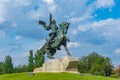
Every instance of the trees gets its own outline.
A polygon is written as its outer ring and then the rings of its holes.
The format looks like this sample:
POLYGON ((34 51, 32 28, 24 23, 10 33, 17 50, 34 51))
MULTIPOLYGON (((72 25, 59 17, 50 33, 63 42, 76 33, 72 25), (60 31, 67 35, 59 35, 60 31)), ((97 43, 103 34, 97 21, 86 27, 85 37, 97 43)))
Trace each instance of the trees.
POLYGON ((17 73, 24 72, 28 72, 28 66, 26 65, 19 65, 16 67, 14 67, 14 71, 12 72, 17 73))
POLYGON ((40 67, 41 67, 44 62, 44 56, 40 53, 40 49, 39 51, 38 49, 35 55, 35 62, 34 66, 35 68, 40 67))
POLYGON ((114 67, 112 63, 110 58, 106 57, 103 59, 105 59, 103 63, 104 66, 103 67, 104 71, 106 76, 110 76, 110 74, 111 74, 114 67))
POLYGON ((80 73, 88 73, 89 69, 88 61, 88 57, 87 56, 83 56, 79 61, 78 70, 80 73))
POLYGON ((8 73, 13 73, 13 70, 12 57, 8 55, 6 56, 5 57, 5 61, 4 62, 0 62, 0 74, 4 74, 5 73, 10 74, 8 73))
POLYGON ((41 67, 44 62, 44 57, 40 52, 40 50, 38 50, 36 51, 35 58, 33 56, 33 50, 31 50, 29 51, 28 64, 28 70, 29 72, 33 71, 34 68, 41 67))
POLYGON ((34 62, 33 61, 34 59, 33 54, 33 50, 31 50, 29 51, 28 64, 28 71, 31 71, 29 72, 33 71, 34 67, 34 62))
POLYGON ((4 62, 0 62, 0 74, 3 74, 4 72, 4 62))
POLYGON ((83 56, 79 61, 78 70, 80 73, 89 73, 97 75, 103 75, 110 76, 111 72, 113 68, 113 65, 111 61, 108 57, 104 57, 95 52, 93 52, 87 56, 83 56))
POLYGON ((13 68, 12 59, 12 57, 8 56, 10 55, 5 56, 5 61, 4 62, 0 62, 0 74, 7 73, 12 73, 15 72, 13 73, 25 72, 29 72, 27 71, 32 72, 34 68, 41 67, 44 62, 44 57, 40 52, 40 50, 37 50, 35 55, 35 59, 33 55, 33 50, 30 50, 29 52, 28 61, 28 65, 18 65, 18 66, 13 68))
POLYGON ((120 65, 117 66, 119 67, 115 68, 114 73, 115 71, 116 76, 120 78, 120 65))
POLYGON ((4 69, 5 73, 12 73, 13 72, 13 68, 12 59, 8 54, 7 56, 5 56, 4 69))

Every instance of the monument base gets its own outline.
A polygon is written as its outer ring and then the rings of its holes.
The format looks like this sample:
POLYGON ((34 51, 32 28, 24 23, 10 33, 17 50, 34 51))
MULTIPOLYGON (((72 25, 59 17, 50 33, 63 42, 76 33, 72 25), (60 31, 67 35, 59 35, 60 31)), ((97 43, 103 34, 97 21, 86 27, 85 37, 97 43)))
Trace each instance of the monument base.
POLYGON ((77 72, 77 70, 79 59, 75 57, 69 56, 65 56, 65 57, 57 59, 52 59, 44 63, 43 66, 35 69, 34 70, 33 72, 35 73, 40 72, 67 72, 65 71, 73 72, 77 72))

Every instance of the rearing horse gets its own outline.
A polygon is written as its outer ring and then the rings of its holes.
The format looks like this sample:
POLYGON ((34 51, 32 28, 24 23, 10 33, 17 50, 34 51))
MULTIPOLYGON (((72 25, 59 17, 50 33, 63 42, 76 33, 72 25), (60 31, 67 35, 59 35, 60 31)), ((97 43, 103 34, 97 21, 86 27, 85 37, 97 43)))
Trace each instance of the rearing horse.
POLYGON ((56 36, 51 44, 49 44, 50 48, 48 48, 48 42, 45 43, 40 50, 40 53, 44 55, 45 54, 47 53, 47 57, 49 57, 51 59, 55 58, 53 56, 55 55, 56 51, 59 47, 63 45, 67 53, 67 55, 71 56, 70 52, 68 50, 67 45, 67 41, 69 41, 69 38, 66 36, 70 23, 66 22, 62 22, 63 23, 59 24, 59 27, 57 31, 57 35, 56 36))

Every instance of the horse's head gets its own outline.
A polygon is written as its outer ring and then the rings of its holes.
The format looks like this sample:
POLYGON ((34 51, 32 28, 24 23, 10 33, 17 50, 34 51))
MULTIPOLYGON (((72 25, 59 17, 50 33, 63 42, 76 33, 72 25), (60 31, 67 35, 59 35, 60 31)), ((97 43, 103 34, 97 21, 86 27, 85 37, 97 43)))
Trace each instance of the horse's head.
POLYGON ((64 35, 65 34, 66 34, 69 27, 70 23, 66 22, 61 22, 63 23, 59 24, 59 26, 61 29, 64 35))

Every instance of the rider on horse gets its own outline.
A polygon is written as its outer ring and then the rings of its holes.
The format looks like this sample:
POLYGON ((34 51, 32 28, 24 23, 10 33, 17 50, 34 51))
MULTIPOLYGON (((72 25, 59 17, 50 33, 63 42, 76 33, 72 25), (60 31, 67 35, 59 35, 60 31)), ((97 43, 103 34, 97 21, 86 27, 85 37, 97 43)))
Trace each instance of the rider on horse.
MULTIPOLYGON (((56 25, 56 21, 53 19, 52 21, 52 14, 50 13, 49 12, 50 16, 50 20, 49 18, 50 22, 48 26, 46 26, 46 22, 45 22, 41 20, 39 20, 39 24, 43 26, 46 30, 50 30, 51 28, 52 32, 49 34, 50 38, 51 39, 47 40, 48 42, 48 48, 50 48, 51 43, 54 42, 54 38, 56 37, 57 29, 58 31, 58 26, 56 25)), ((60 50, 60 48, 57 49, 60 50)))

